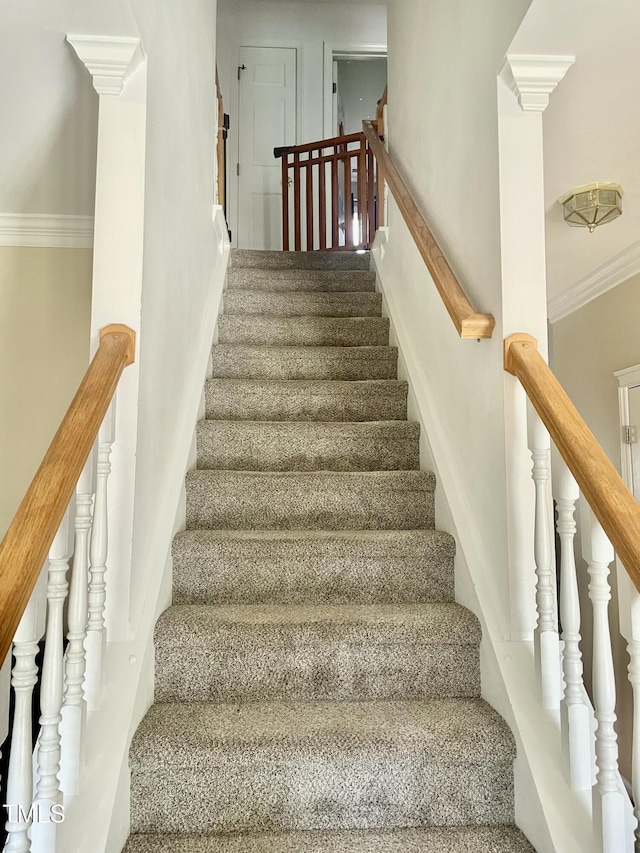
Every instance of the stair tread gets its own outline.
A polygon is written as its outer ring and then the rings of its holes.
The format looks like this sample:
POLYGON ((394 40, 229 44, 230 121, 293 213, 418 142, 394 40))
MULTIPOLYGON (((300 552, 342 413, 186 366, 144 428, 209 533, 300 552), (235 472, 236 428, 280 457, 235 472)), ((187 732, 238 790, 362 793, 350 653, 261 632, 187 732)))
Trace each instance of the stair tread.
POLYGON ((256 267, 264 269, 307 269, 330 270, 370 270, 370 253, 362 251, 316 252, 299 252, 287 251, 231 249, 230 264, 231 268, 256 267))
POLYGON ((309 640, 323 641, 327 636, 335 638, 337 632, 357 643, 372 638, 376 633, 388 641, 399 640, 419 644, 477 645, 481 638, 479 623, 472 612, 456 603, 421 603, 414 604, 334 605, 329 604, 285 605, 173 605, 163 612, 157 623, 156 640, 161 640, 171 635, 172 639, 211 633, 223 628, 244 630, 268 636, 275 643, 279 637, 286 643, 292 631, 310 629, 306 635, 309 640))
POLYGON ((261 291, 253 289, 236 288, 225 293, 223 315, 240 316, 266 316, 377 317, 381 316, 382 298, 381 293, 362 291, 349 291, 333 292, 317 291, 311 292, 293 291, 261 291))
POLYGON ((376 316, 337 317, 319 316, 293 316, 258 314, 227 314, 220 317, 218 323, 219 343, 239 343, 253 345, 286 346, 387 346, 389 341, 389 319, 376 316))
POLYGON ((408 384, 404 381, 393 379, 334 380, 320 379, 278 379, 219 378, 208 380, 205 386, 206 418, 265 420, 285 420, 297 422, 321 420, 330 420, 366 422, 383 418, 405 419, 408 384))
POLYGON ((418 751, 449 764, 509 764, 515 757, 515 746, 512 734, 503 719, 483 700, 476 698, 443 698, 426 700, 404 700, 361 702, 323 702, 277 701, 243 703, 179 702, 157 703, 151 706, 133 738, 130 755, 132 771, 162 769, 187 765, 192 768, 207 761, 215 751, 222 749, 243 749, 251 753, 261 747, 276 749, 282 758, 287 751, 344 752, 362 746, 405 751, 416 759, 418 751))
POLYGON ((223 378, 294 379, 329 379, 352 380, 397 378, 397 348, 389 346, 366 346, 346 347, 324 346, 281 346, 220 343, 214 349, 212 355, 213 376, 223 378))
POLYGON ((418 829, 400 829, 393 831, 360 830, 344 831, 274 833, 255 833, 224 835, 136 835, 131 837, 123 853, 535 853, 525 836, 514 826, 492 826, 433 827, 418 829))
POLYGON ((197 466, 202 469, 285 470, 341 470, 345 471, 410 470, 419 468, 419 445, 420 427, 418 423, 403 421, 342 422, 336 421, 322 422, 203 420, 197 425, 197 466))
POLYGON ((230 267, 227 272, 227 290, 244 289, 260 290, 272 292, 297 290, 301 292, 373 292, 376 288, 376 273, 368 270, 315 270, 293 269, 262 269, 254 267, 230 267))
POLYGON ((390 553, 398 555, 406 554, 413 557, 419 547, 428 548, 436 543, 440 548, 444 542, 451 557, 454 551, 454 541, 450 534, 439 530, 282 530, 259 529, 243 530, 218 529, 214 530, 202 529, 181 531, 176 535, 175 541, 185 543, 195 542, 206 543, 235 541, 244 542, 259 542, 261 548, 271 545, 285 543, 298 549, 307 546, 311 551, 315 551, 321 546, 330 546, 335 552, 344 551, 355 543, 368 554, 381 554, 386 556, 390 553))

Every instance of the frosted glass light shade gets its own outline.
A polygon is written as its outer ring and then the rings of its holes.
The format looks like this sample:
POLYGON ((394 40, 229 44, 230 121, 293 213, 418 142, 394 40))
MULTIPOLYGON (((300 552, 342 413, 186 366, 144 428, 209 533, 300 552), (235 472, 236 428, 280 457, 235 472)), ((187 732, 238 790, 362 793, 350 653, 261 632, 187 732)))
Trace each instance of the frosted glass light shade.
POLYGON ((621 186, 614 183, 594 183, 573 189, 561 197, 558 202, 563 206, 564 218, 569 225, 577 227, 587 227, 591 233, 598 226, 612 221, 622 214, 621 200, 623 193, 621 186))

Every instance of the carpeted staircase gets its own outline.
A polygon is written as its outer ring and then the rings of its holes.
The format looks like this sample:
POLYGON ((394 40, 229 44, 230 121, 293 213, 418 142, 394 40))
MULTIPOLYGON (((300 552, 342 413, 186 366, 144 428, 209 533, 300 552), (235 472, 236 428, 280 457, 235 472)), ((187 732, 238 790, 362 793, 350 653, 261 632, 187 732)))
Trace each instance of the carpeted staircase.
POLYGON ((479 625, 473 614, 454 603, 453 541, 434 529, 434 476, 419 469, 419 426, 406 421, 407 385, 396 380, 397 351, 388 346, 389 328, 366 253, 296 254, 234 251, 213 360, 213 377, 206 385, 206 419, 198 424, 198 468, 187 476, 187 529, 174 540, 174 602, 157 623, 155 702, 140 725, 131 747, 131 832, 127 853, 503 853, 530 853, 532 848, 512 825, 514 740, 504 722, 479 696, 479 625))

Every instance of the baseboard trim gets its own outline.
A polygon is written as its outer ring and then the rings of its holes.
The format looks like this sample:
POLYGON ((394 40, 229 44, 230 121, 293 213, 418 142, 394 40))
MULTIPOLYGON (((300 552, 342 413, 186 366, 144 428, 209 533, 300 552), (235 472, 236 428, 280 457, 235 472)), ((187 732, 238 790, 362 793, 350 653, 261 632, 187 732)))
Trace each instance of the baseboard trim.
POLYGON ((578 282, 571 287, 565 292, 550 300, 548 304, 548 313, 550 322, 554 323, 568 316, 588 303, 632 277, 640 272, 640 241, 637 241, 578 282))
POLYGON ((50 248, 93 248, 93 216, 80 216, 61 214, 30 214, 0 213, 0 246, 50 248))

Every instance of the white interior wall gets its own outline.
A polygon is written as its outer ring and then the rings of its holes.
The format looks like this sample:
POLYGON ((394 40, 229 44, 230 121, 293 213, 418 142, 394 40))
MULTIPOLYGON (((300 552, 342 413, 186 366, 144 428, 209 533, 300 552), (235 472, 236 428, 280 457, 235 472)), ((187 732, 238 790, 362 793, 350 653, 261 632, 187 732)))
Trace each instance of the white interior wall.
POLYGON ((221 86, 226 112, 230 114, 231 122, 228 143, 229 203, 229 222, 235 240, 237 232, 237 205, 238 189, 235 169, 238 157, 238 87, 237 74, 239 46, 295 47, 298 52, 297 142, 301 144, 324 138, 323 112, 324 100, 324 43, 346 48, 359 44, 386 44, 386 9, 385 5, 318 3, 271 2, 263 0, 218 0, 218 62, 221 86))
POLYGON ((499 0, 480 6, 470 0, 435 0, 429 4, 395 1, 389 6, 389 136, 391 153, 475 309, 496 315, 496 328, 491 341, 460 341, 396 208, 391 204, 386 262, 395 272, 399 309, 406 318, 407 338, 412 341, 448 440, 478 526, 493 558, 494 570, 506 614, 508 594, 505 524, 505 466, 501 304, 501 272, 496 79, 510 41, 528 5, 527 0, 512 4, 499 0))

